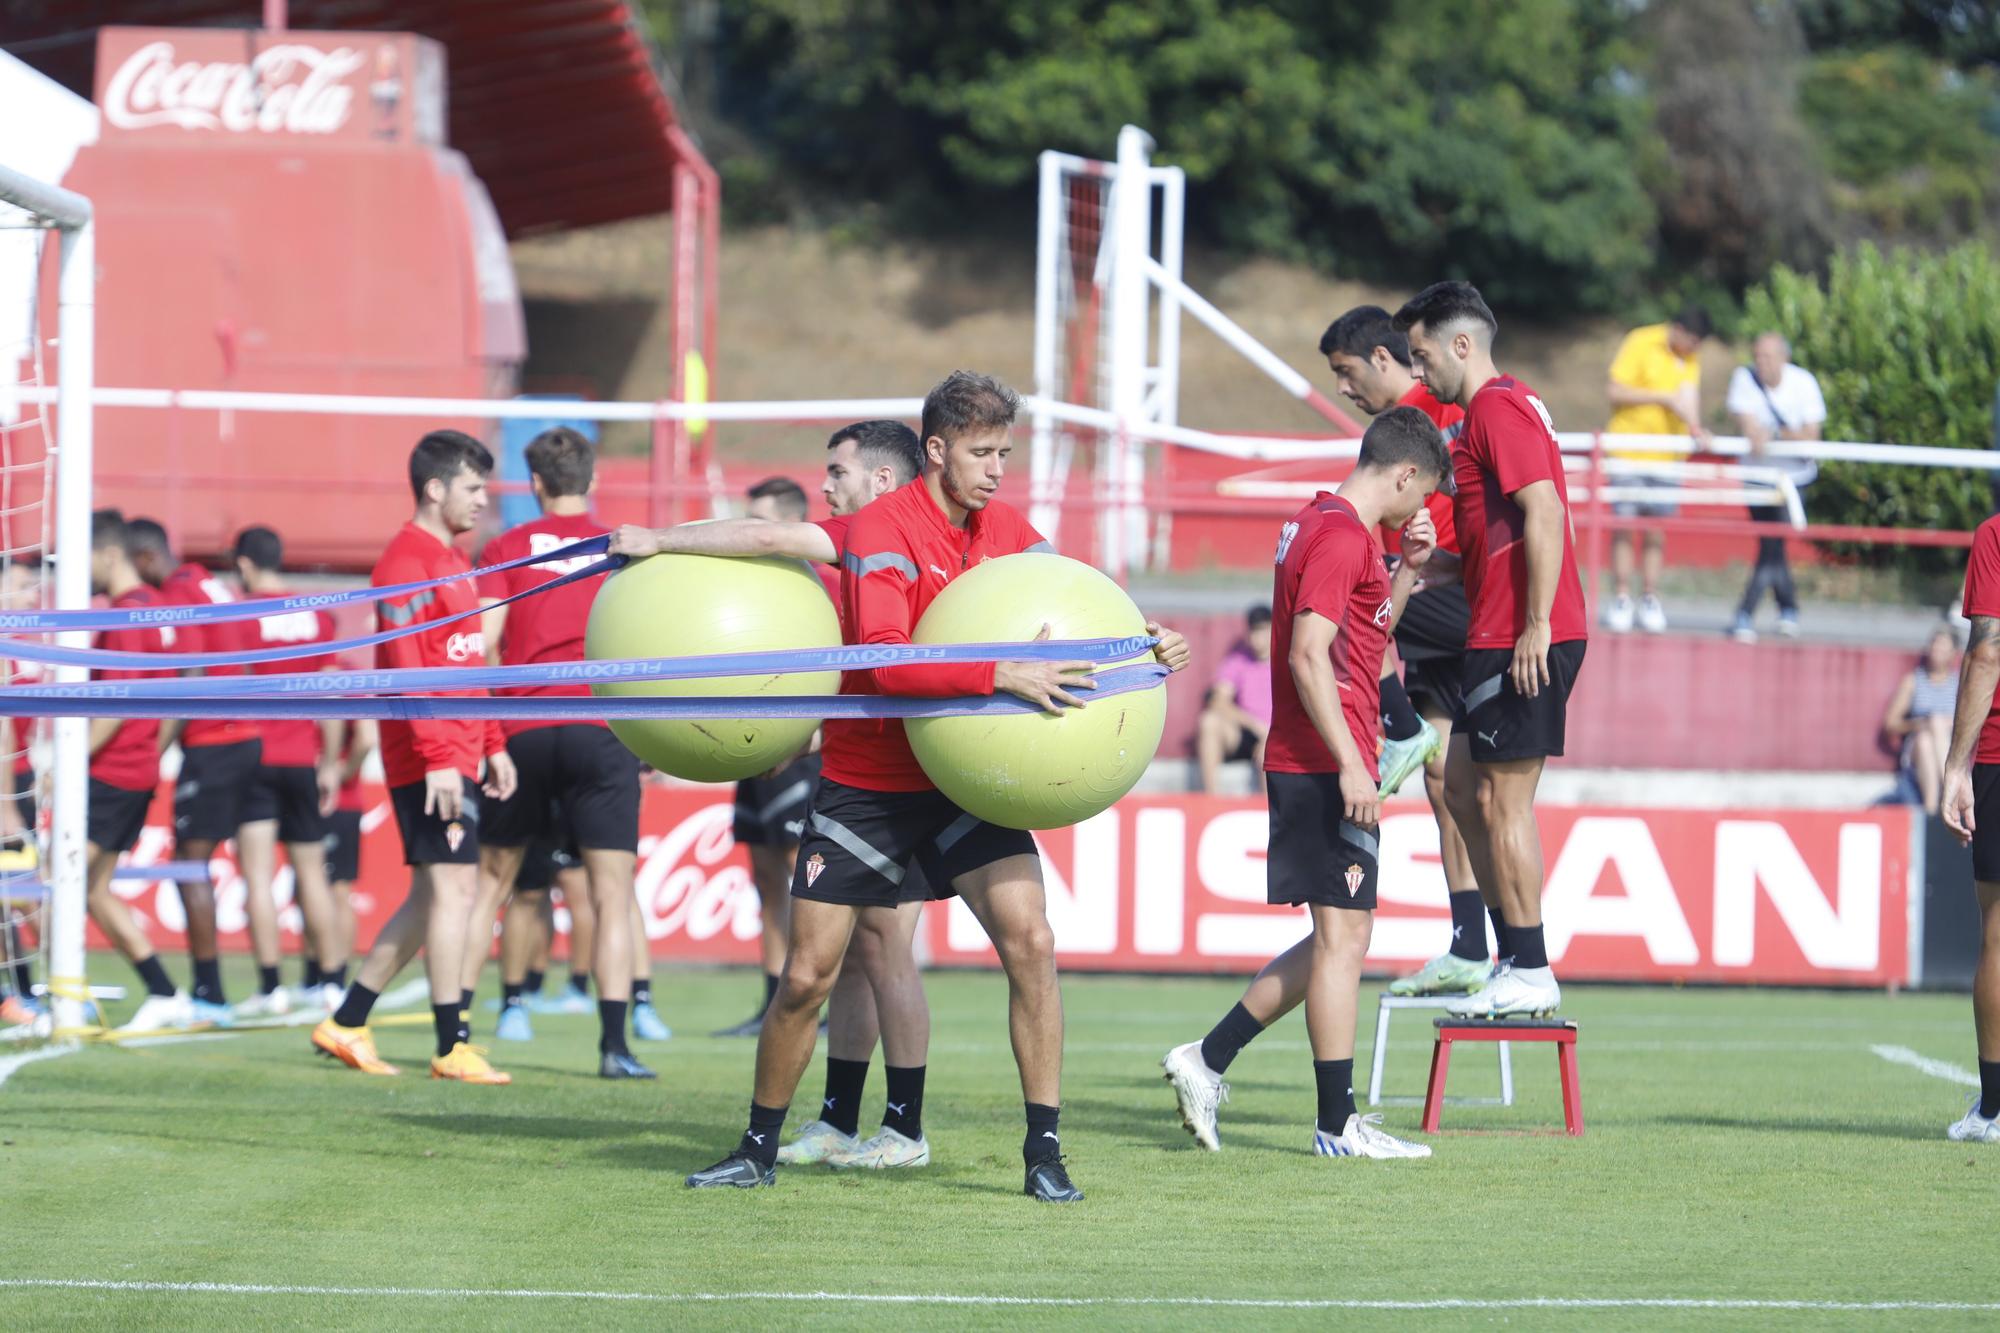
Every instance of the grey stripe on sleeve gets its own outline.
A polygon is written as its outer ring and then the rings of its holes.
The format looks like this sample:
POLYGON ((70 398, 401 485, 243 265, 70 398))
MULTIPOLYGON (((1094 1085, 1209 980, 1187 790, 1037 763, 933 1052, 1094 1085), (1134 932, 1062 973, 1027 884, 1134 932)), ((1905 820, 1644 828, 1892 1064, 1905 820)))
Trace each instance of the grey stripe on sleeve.
POLYGON ((879 569, 893 569, 901 573, 911 582, 916 582, 920 576, 917 566, 907 557, 899 553, 885 552, 863 557, 849 552, 844 555, 843 565, 847 572, 859 578, 879 569))

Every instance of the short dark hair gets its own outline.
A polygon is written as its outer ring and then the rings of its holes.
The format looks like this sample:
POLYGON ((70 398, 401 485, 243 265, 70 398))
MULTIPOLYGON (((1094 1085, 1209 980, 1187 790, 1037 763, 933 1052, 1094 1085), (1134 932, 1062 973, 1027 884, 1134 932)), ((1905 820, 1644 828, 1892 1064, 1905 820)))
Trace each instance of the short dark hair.
POLYGON ((430 432, 423 436, 412 450, 409 461, 409 478, 414 498, 421 504, 428 481, 437 480, 449 485, 463 469, 470 469, 482 476, 489 475, 493 468, 492 454, 476 439, 460 431, 445 429, 430 432))
POLYGON ((1347 311, 1332 322, 1320 338, 1318 349, 1323 358, 1337 352, 1364 360, 1370 357, 1375 347, 1381 346, 1401 365, 1408 368, 1411 364, 1406 333, 1396 326, 1388 311, 1376 305, 1364 305, 1347 311))
POLYGON ((276 572, 282 567, 283 551, 281 537, 269 527, 255 526, 239 532, 234 542, 233 553, 237 559, 248 560, 256 569, 276 572))
POLYGON ((1443 281, 1428 286, 1401 307, 1392 320, 1395 329, 1406 334, 1416 324, 1421 322, 1432 332, 1466 320, 1483 326, 1489 339, 1498 332, 1497 319, 1475 286, 1464 281, 1443 281))
POLYGON ((1254 630, 1271 623, 1273 618, 1272 608, 1268 604, 1258 603, 1249 607, 1246 613, 1246 624, 1248 629, 1254 630))
POLYGON ((1714 329, 1713 321, 1706 309, 1698 305, 1691 304, 1683 307, 1673 318, 1672 322, 1678 325, 1699 340, 1712 336, 1714 329))
POLYGON ((588 495, 594 476, 594 448, 586 438, 573 428, 561 425, 539 433, 526 447, 524 456, 531 473, 540 479, 547 498, 588 495))
POLYGON ((784 476, 773 476, 751 487, 747 493, 750 500, 769 499, 774 501, 782 513, 791 521, 804 520, 810 510, 805 490, 798 482, 784 476))
POLYGON ((123 542, 128 554, 135 558, 144 552, 153 552, 169 558, 172 554, 171 544, 166 530, 162 524, 150 518, 139 517, 125 520, 123 524, 123 542))
POLYGON ((1398 405, 1376 416, 1363 434, 1357 468, 1383 468, 1414 464, 1422 471, 1439 478, 1439 489, 1450 491, 1452 471, 1448 447, 1436 423, 1427 414, 1414 407, 1398 405))
POLYGON ((921 420, 921 443, 934 437, 951 444, 964 434, 1012 426, 1020 406, 1019 395, 991 376, 961 370, 953 372, 929 391, 924 402, 921 420))
POLYGON ((127 523, 121 511, 116 508, 104 508, 93 511, 91 518, 91 543, 93 551, 115 546, 123 548, 127 542, 127 523))
POLYGON ((829 438, 827 447, 830 451, 851 438, 856 444, 856 452, 865 467, 871 469, 885 466, 891 469, 899 484, 907 484, 921 474, 924 454, 921 442, 913 430, 901 421, 877 419, 852 423, 837 430, 829 438))

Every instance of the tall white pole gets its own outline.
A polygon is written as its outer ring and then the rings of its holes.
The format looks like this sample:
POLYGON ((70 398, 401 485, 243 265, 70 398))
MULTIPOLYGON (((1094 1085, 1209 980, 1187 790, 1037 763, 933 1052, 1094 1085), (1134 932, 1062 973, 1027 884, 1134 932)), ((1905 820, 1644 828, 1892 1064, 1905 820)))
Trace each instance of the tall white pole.
MULTIPOLYGON (((87 609, 91 596, 90 562, 92 495, 94 338, 94 224, 86 219, 82 226, 61 232, 58 344, 59 377, 55 539, 56 601, 59 609, 87 609)), ((63 716, 54 723, 54 780, 51 847, 49 939, 50 991, 58 1031, 82 1026, 87 988, 85 960, 86 820, 89 719, 63 716)), ((57 683, 86 680, 86 668, 64 666, 56 668, 57 683)), ((88 634, 68 631, 58 637, 67 646, 87 646, 88 634)))
POLYGON ((1149 275, 1151 237, 1149 153, 1153 142, 1143 130, 1129 124, 1121 129, 1118 141, 1115 212, 1117 243, 1111 277, 1111 411, 1119 424, 1098 472, 1105 485, 1102 551, 1107 572, 1121 578, 1126 570, 1129 545, 1135 538, 1143 541, 1144 514, 1128 491, 1127 451, 1144 449, 1132 432, 1145 423, 1146 369, 1149 338, 1149 275))
MULTIPOLYGON (((1039 156, 1035 315, 1033 355, 1034 392, 1043 401, 1060 398, 1058 359, 1058 327, 1061 320, 1059 274, 1063 257, 1061 253, 1063 186, 1061 155, 1046 150, 1039 156)), ((1053 418, 1044 410, 1033 411, 1030 460, 1030 520, 1033 526, 1060 547, 1060 510, 1056 502, 1053 473, 1055 447, 1053 418)))

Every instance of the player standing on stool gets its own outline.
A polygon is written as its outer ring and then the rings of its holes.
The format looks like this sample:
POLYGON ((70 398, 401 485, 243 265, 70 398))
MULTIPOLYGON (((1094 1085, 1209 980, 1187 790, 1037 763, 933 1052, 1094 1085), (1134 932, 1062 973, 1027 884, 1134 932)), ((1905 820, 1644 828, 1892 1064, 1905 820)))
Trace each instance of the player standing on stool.
MULTIPOLYGON (((528 845, 543 835, 558 845, 573 837, 587 874, 596 927, 592 965, 598 991, 600 1078, 649 1080, 657 1075, 632 1057, 624 1034, 633 981, 632 937, 640 798, 640 762, 602 722, 558 723, 523 721, 504 724, 519 788, 489 807, 481 836, 482 893, 474 914, 477 954, 468 954, 464 976, 468 994, 484 960, 496 914, 511 891, 528 845)), ((610 531, 589 513, 589 496, 595 485, 593 446, 574 430, 559 427, 539 434, 524 451, 541 516, 496 536, 483 552, 488 565, 552 551, 610 531)), ((498 636, 500 659, 506 665, 582 661, 586 624, 601 579, 590 578, 484 612, 485 634, 498 636)), ((530 590, 597 561, 592 555, 481 576, 478 592, 491 603, 530 590)), ((547 684, 510 689, 510 694, 544 698, 589 696, 584 684, 547 684)))
MULTIPOLYGON (((484 1084, 510 1083, 469 1041, 469 1017, 460 985, 478 886, 481 763, 487 772, 484 794, 502 802, 513 794, 517 776, 496 722, 413 720, 380 723, 385 776, 412 877, 408 897, 383 928, 337 1011, 313 1030, 313 1046, 361 1072, 386 1076, 400 1072, 377 1055, 367 1021, 380 991, 421 948, 430 986, 437 1053, 431 1063, 432 1077, 484 1084)), ((370 576, 375 587, 418 582, 469 572, 470 565, 453 540, 475 527, 486 506, 492 456, 476 439, 457 431, 440 429, 421 438, 408 463, 416 513, 392 541, 370 576)), ((406 635, 377 646, 380 669, 483 665, 484 645, 476 619, 406 635)), ((382 598, 375 605, 384 629, 405 629, 477 609, 476 592, 460 578, 423 591, 382 598)), ((485 695, 477 690, 456 692, 455 697, 485 695)))
POLYGON ((1394 324, 1408 335, 1414 370, 1439 399, 1465 407, 1467 415, 1454 458, 1456 492, 1454 516, 1471 616, 1459 714, 1447 764, 1447 799, 1465 837, 1478 884, 1496 893, 1505 925, 1504 947, 1511 953, 1479 990, 1446 1006, 1458 1017, 1547 1016, 1559 1007, 1560 991, 1548 963, 1541 916, 1544 864, 1533 800, 1546 759, 1563 754, 1567 705, 1587 649, 1587 623, 1561 455, 1548 410, 1531 388, 1494 368, 1491 349, 1498 323, 1477 290, 1465 282, 1443 282, 1428 287, 1399 311, 1394 324))
POLYGON ((1980 950, 1972 989, 1980 1089, 1964 1116, 1947 1129, 1950 1140, 2000 1143, 2000 712, 1994 708, 1996 684, 2000 684, 2000 515, 1983 521, 1975 534, 1963 591, 1963 612, 1972 625, 1962 668, 1940 809, 1946 824, 1972 851, 1974 886, 1981 917, 1980 950))
POLYGON ((1435 531, 1424 500, 1444 483, 1450 464, 1448 447, 1434 422, 1417 407, 1395 406, 1377 416, 1364 435, 1355 470, 1334 494, 1322 492, 1280 529, 1273 597, 1273 717, 1265 757, 1270 822, 1267 899, 1274 904, 1308 905, 1313 933, 1267 965, 1207 1039, 1177 1047, 1162 1060, 1188 1128, 1202 1146, 1215 1151, 1217 1107, 1227 1094, 1221 1075, 1247 1041, 1303 1000, 1319 1098, 1313 1153, 1323 1156, 1428 1157, 1431 1148, 1393 1138, 1356 1110, 1352 1080, 1360 969, 1370 939, 1377 896, 1379 670, 1391 631, 1433 548, 1435 531), (1384 525, 1402 532, 1404 560, 1391 579, 1375 531, 1384 525))

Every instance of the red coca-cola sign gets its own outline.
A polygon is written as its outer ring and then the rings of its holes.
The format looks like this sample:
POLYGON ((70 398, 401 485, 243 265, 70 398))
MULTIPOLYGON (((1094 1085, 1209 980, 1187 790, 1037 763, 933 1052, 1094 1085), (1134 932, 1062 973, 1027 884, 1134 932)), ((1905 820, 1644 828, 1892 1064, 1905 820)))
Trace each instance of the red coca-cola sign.
POLYGON ((97 96, 106 136, 131 135, 185 142, 190 134, 218 143, 265 143, 285 137, 441 145, 444 137, 444 56, 439 44, 413 35, 111 28, 101 32, 97 66, 97 96))

